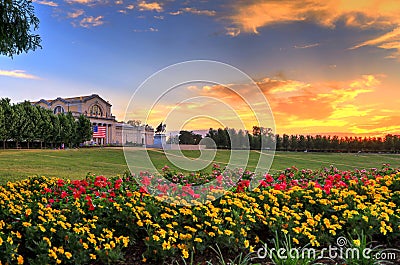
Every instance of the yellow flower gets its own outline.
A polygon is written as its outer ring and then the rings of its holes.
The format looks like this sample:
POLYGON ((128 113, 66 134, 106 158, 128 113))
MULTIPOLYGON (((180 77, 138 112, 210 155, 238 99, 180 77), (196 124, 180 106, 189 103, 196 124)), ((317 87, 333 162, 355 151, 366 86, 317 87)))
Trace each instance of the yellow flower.
POLYGON ((169 240, 167 243, 164 239, 164 241, 162 245, 163 250, 169 250, 171 247, 169 240))
POLYGON ((230 230, 225 230, 224 233, 229 236, 233 234, 234 233, 230 230))
POLYGON ((23 222, 22 224, 24 225, 22 226, 29 227, 31 226, 31 223, 27 222, 23 222))
POLYGON ((197 242, 201 243, 202 241, 202 239, 197 237, 193 240, 196 242, 197 242))
POLYGON ((64 253, 67 258, 68 259, 69 259, 73 256, 72 255, 70 252, 66 252, 64 253))
POLYGON ((32 210, 28 208, 29 209, 26 209, 25 213, 28 217, 32 212, 32 210))
POLYGON ((182 249, 182 254, 185 259, 187 259, 189 256, 189 254, 187 250, 186 249, 182 249))
POLYGON ((159 241, 160 238, 156 235, 151 236, 153 237, 153 240, 158 241, 159 241))
POLYGON ((24 262, 24 260, 22 256, 20 254, 17 259, 18 264, 23 264, 24 262))
POLYGON ((90 259, 95 260, 96 259, 96 255, 92 254, 88 254, 90 255, 90 259))
POLYGON ((245 240, 244 243, 245 248, 248 248, 249 246, 249 241, 247 240, 245 240))
POLYGON ((353 244, 358 247, 360 246, 360 240, 353 240, 353 244))
POLYGON ((49 238, 45 237, 43 237, 43 240, 47 242, 46 243, 50 246, 48 247, 51 247, 51 240, 50 242, 49 238))

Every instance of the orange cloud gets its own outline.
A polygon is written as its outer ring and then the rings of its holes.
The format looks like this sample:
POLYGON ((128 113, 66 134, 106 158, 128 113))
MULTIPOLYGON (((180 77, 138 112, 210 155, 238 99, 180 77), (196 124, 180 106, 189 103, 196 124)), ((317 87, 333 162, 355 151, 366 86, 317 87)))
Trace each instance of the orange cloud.
POLYGON ((79 23, 80 26, 85 28, 89 28, 99 26, 103 24, 104 24, 103 17, 104 16, 98 16, 96 17, 90 16, 82 19, 79 23))
POLYGON ((40 79, 39 77, 31 74, 26 73, 24 70, 0 70, 0 76, 4 76, 16 78, 31 79, 40 79))
POLYGON ((163 8, 161 4, 157 2, 154 2, 148 3, 145 1, 141 1, 138 5, 140 11, 151 11, 162 12, 163 10, 163 8))
POLYGON ((73 11, 75 12, 68 12, 67 17, 70 18, 76 18, 84 14, 84 10, 80 9, 77 10, 73 11))
POLYGON ((45 5, 53 7, 58 7, 58 4, 52 1, 42 0, 34 0, 32 1, 38 4, 45 5))
MULTIPOLYGON (((268 100, 275 120, 277 133, 291 133, 295 134, 304 133, 347 133, 351 134, 358 133, 366 135, 388 133, 393 131, 399 122, 393 109, 387 105, 384 109, 381 103, 369 100, 364 102, 365 99, 378 97, 385 75, 363 75, 348 81, 311 82, 304 82, 297 80, 280 80, 267 77, 256 82, 262 93, 256 93, 254 85, 246 84, 207 85, 199 84, 185 86, 186 90, 177 92, 179 96, 171 95, 159 102, 151 112, 147 123, 158 124, 161 118, 171 112, 175 118, 168 122, 170 130, 176 130, 182 123, 190 120, 190 129, 207 129, 211 126, 215 126, 215 122, 206 122, 212 118, 225 126, 237 128, 244 128, 251 130, 252 126, 257 124, 256 116, 263 113, 268 114, 269 110, 260 95, 264 95, 268 100), (199 119, 192 119, 204 115, 209 115, 209 118, 199 119), (192 101, 184 101, 188 97, 192 101), (196 99, 202 97, 202 101, 196 99)), ((140 119, 144 120, 145 113, 141 113, 140 119)), ((268 121, 259 125, 273 124, 268 121)), ((139 113, 135 113, 133 118, 138 117, 139 113)))
POLYGON ((306 21, 315 23, 324 27, 334 28, 338 22, 342 22, 349 27, 355 27, 363 29, 376 29, 385 32, 370 40, 366 40, 350 48, 354 49, 366 46, 375 46, 382 49, 395 50, 388 58, 400 58, 400 2, 393 0, 383 0, 379 1, 371 0, 350 0, 344 1, 328 0, 324 1, 314 0, 303 1, 291 0, 262 0, 260 1, 240 1, 233 5, 233 13, 225 18, 230 22, 232 26, 227 28, 227 34, 233 36, 232 29, 236 32, 248 32, 258 34, 258 29, 269 25, 306 21))

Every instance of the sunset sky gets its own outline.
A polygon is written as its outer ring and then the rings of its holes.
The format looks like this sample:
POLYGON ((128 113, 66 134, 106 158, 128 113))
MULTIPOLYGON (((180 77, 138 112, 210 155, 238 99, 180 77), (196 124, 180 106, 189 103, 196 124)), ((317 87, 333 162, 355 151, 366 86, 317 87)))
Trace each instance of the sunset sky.
MULTIPOLYGON (((222 62, 238 68, 254 80, 268 101, 274 116, 277 133, 304 134, 312 133, 337 134, 384 135, 388 133, 400 134, 400 1, 372 0, 353 0, 299 1, 295 0, 253 1, 249 0, 187 1, 170 0, 158 1, 102 0, 68 0, 60 1, 34 0, 35 11, 41 23, 38 33, 42 36, 42 49, 9 58, 0 55, 0 97, 9 97, 13 102, 97 94, 112 103, 114 115, 120 120, 124 119, 127 105, 134 92, 149 76, 170 65, 189 60, 210 60, 222 62)), ((148 122, 155 127, 163 119, 162 114, 172 110, 195 116, 206 113, 216 119, 195 118, 185 123, 186 129, 205 129, 218 124, 231 126, 226 115, 228 107, 238 108, 240 118, 248 129, 254 122, 254 117, 246 107, 243 100, 226 87, 233 87, 241 97, 255 99, 255 94, 251 87, 232 81, 225 86, 201 83, 184 86, 162 99, 148 122), (193 97, 202 97, 201 102, 193 97)), ((128 118, 144 119, 143 113, 129 113, 128 118)), ((154 104, 151 99, 144 96, 139 103, 154 104)), ((169 129, 177 130, 179 126, 170 122, 169 129)))

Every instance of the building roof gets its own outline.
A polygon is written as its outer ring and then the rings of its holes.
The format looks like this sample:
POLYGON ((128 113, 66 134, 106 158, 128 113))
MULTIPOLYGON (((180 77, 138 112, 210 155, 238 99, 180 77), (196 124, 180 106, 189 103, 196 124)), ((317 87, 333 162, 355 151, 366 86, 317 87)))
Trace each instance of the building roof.
POLYGON ((89 100, 94 98, 98 98, 105 102, 107 105, 112 106, 109 102, 105 100, 98 95, 97 94, 94 94, 86 96, 81 96, 65 98, 58 97, 58 98, 51 100, 40 99, 39 101, 33 102, 31 103, 33 104, 44 103, 50 106, 55 102, 57 101, 61 101, 65 103, 71 103, 69 104, 76 103, 83 103, 89 100))

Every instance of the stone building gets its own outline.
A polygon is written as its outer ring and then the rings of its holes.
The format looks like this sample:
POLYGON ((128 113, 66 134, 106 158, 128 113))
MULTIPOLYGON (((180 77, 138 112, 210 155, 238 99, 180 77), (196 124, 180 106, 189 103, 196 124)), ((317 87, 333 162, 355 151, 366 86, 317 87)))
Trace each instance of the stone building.
POLYGON ((48 100, 42 99, 31 104, 43 106, 42 107, 50 109, 56 114, 58 113, 71 112, 74 117, 77 117, 82 114, 88 118, 93 126, 105 127, 105 135, 101 137, 95 137, 89 142, 101 145, 111 144, 118 145, 125 143, 140 145, 153 145, 154 130, 151 126, 145 125, 132 125, 122 122, 118 122, 111 112, 111 104, 96 94, 91 94, 93 95, 68 98, 59 98, 52 100, 48 100))

